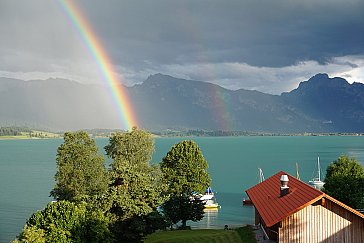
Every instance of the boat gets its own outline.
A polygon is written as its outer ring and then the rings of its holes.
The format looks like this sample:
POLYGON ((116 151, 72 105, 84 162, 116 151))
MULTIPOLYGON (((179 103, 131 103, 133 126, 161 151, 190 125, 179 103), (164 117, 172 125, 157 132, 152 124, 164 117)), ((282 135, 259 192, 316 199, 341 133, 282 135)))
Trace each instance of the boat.
POLYGON ((205 202, 205 209, 216 209, 220 207, 216 200, 216 198, 212 189, 210 187, 206 189, 205 194, 199 199, 205 202))
POLYGON ((253 205, 252 201, 249 199, 243 198, 243 205, 253 205))
POLYGON ((320 160, 318 156, 317 163, 317 176, 310 180, 308 183, 313 186, 317 189, 321 189, 325 183, 326 182, 321 181, 321 175, 320 160))

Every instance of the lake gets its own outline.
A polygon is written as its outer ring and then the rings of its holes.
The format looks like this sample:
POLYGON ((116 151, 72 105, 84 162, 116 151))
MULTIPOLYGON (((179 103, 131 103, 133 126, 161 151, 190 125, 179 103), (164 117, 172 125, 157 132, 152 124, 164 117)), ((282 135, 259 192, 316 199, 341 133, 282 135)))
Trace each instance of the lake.
MULTIPOLYGON (((355 157, 363 164, 364 158, 364 137, 354 136, 280 136, 269 137, 249 136, 247 137, 219 137, 197 138, 156 138, 156 151, 151 162, 158 163, 176 142, 188 139, 196 141, 209 165, 209 172, 212 178, 212 188, 216 191, 217 200, 222 207, 218 212, 214 211, 207 212, 203 221, 196 223, 191 223, 192 227, 223 227, 224 225, 237 226, 254 223, 254 211, 252 207, 242 206, 242 198, 246 197, 245 190, 259 182, 258 169, 261 167, 266 178, 282 170, 292 175, 296 174, 296 163, 298 163, 301 180, 306 182, 312 178, 318 155, 320 159, 323 177, 328 164, 343 154, 355 157)), ((50 200, 49 193, 54 184, 54 176, 56 169, 55 157, 57 148, 64 141, 60 139, 53 139, 51 140, 0 140, 0 242, 10 242, 21 230, 27 218, 37 210, 43 209, 50 200)), ((96 139, 100 149, 100 153, 104 153, 103 147, 107 144, 108 139, 96 139)))

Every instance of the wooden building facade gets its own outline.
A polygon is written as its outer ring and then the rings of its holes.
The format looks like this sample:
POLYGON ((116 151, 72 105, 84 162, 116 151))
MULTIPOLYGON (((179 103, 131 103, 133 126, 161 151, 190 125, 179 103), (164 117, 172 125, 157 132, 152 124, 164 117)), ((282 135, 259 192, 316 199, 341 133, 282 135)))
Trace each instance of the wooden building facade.
POLYGON ((364 215, 333 198, 303 182, 302 182, 282 171, 246 191, 254 205, 256 210, 255 221, 256 225, 261 225, 270 239, 280 242, 302 242, 306 243, 323 242, 350 242, 355 243, 364 242, 364 215), (287 175, 289 179, 287 194, 282 195, 280 179, 283 175, 287 175))

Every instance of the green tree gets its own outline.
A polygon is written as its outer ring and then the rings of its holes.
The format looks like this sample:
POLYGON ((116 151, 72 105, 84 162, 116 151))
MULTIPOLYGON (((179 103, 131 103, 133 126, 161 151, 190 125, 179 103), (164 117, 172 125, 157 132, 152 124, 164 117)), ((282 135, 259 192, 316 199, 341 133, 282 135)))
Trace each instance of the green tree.
POLYGON ((71 242, 86 242, 112 242, 113 240, 112 236, 108 228, 108 219, 104 217, 100 211, 88 210, 86 203, 76 204, 72 202, 64 201, 57 202, 48 204, 46 208, 33 214, 28 220, 23 231, 15 242, 71 242))
POLYGON ((107 205, 111 212, 116 215, 119 220, 126 220, 136 216, 141 216, 146 215, 156 210, 158 206, 164 202, 164 198, 161 196, 164 187, 160 182, 159 178, 154 176, 153 168, 151 166, 150 171, 141 170, 136 166, 124 161, 120 161, 114 164, 113 169, 110 173, 113 183, 104 199, 103 205, 107 205))
POLYGON ((107 155, 113 159, 110 173, 111 185, 106 196, 102 199, 101 203, 114 220, 114 224, 113 231, 116 236, 118 241, 140 241, 145 234, 151 233, 149 229, 156 229, 152 226, 145 226, 145 222, 152 217, 149 215, 155 215, 157 209, 165 200, 163 193, 165 188, 161 181, 161 173, 158 167, 150 165, 150 161, 154 150, 154 141, 151 135, 147 132, 133 128, 131 132, 122 133, 118 132, 112 135, 109 140, 109 144, 105 148, 107 155), (140 227, 133 227, 137 224, 140 227))
POLYGON ((169 217, 172 222, 174 222, 179 218, 182 222, 182 226, 184 229, 187 220, 200 220, 203 216, 203 208, 195 204, 200 204, 200 202, 193 199, 195 193, 203 193, 207 187, 209 187, 211 180, 207 171, 208 165, 197 144, 193 141, 187 140, 174 145, 161 162, 161 168, 163 175, 164 181, 168 186, 168 193, 170 197, 169 201, 163 205, 163 212, 169 217), (179 208, 178 210, 173 206, 176 202, 179 208), (191 207, 190 210, 186 208, 191 207))
POLYGON ((43 229, 38 229, 38 228, 33 226, 29 226, 25 225, 23 230, 18 239, 13 240, 12 243, 21 243, 19 242, 26 243, 46 243, 46 239, 45 232, 43 229))
POLYGON ((109 140, 109 144, 105 146, 105 150, 107 155, 111 158, 118 161, 124 160, 132 164, 138 164, 143 167, 148 165, 152 158, 152 155, 154 151, 154 140, 151 135, 151 134, 145 131, 137 129, 136 127, 133 127, 131 132, 121 133, 122 132, 117 132, 111 136, 109 140))
POLYGON ((51 192, 51 196, 58 200, 64 200, 75 201, 85 197, 91 197, 102 194, 106 191, 108 184, 108 179, 103 156, 98 154, 98 148, 94 140, 90 138, 88 134, 82 130, 78 132, 68 132, 64 134, 64 143, 60 145, 57 151, 57 156, 56 160, 57 164, 57 171, 55 177, 56 183, 54 188, 51 192))
POLYGON ((204 202, 200 200, 200 196, 193 196, 183 194, 179 196, 171 196, 170 199, 163 204, 163 210, 170 223, 175 224, 182 220, 182 225, 181 229, 185 229, 187 220, 190 220, 195 222, 201 220, 204 215, 203 209, 204 211, 204 202))
POLYGON ((360 163, 354 158, 350 158, 347 156, 343 155, 329 165, 326 173, 325 184, 323 188, 323 191, 331 196, 353 208, 364 208, 364 170, 360 163))

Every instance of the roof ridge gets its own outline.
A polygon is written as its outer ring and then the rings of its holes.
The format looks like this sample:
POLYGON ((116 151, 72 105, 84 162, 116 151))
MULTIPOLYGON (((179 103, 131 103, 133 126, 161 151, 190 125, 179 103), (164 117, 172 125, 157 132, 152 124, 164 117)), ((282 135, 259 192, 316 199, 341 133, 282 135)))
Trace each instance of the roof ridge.
POLYGON ((345 208, 355 214, 364 219, 364 214, 363 214, 347 205, 334 198, 329 195, 325 193, 324 192, 324 197, 335 203, 340 206, 345 208))

